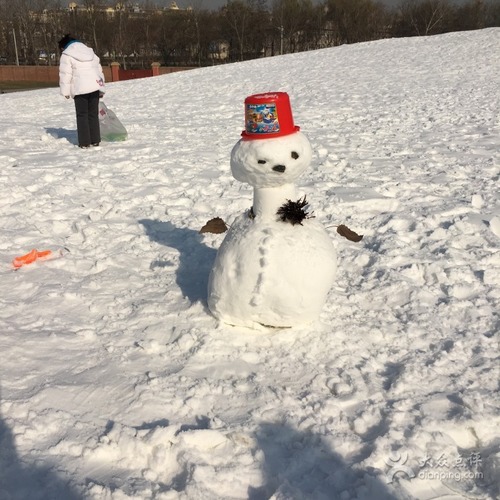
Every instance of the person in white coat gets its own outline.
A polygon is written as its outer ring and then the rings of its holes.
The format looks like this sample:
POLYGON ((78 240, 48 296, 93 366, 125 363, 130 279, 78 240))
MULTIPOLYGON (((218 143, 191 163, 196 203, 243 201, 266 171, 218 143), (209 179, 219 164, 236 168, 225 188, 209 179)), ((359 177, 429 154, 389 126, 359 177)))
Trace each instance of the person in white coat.
POLYGON ((84 148, 92 146, 98 146, 101 141, 99 123, 99 98, 103 96, 105 81, 99 57, 94 53, 93 49, 87 46, 67 33, 59 42, 61 53, 59 69, 59 83, 61 95, 68 99, 73 97, 75 105, 77 122, 78 141, 79 147, 84 148))

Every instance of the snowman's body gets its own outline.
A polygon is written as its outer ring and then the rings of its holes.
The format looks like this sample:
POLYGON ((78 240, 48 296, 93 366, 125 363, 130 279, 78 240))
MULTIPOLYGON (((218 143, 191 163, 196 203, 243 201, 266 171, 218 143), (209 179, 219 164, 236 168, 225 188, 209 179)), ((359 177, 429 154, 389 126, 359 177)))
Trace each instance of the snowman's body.
POLYGON ((300 131, 286 136, 259 140, 239 140, 231 154, 231 165, 233 176, 238 180, 248 183, 254 187, 254 203, 251 211, 241 215, 234 221, 219 250, 209 279, 208 302, 209 308, 216 317, 229 324, 253 327, 260 325, 279 327, 287 327, 310 322, 317 318, 322 308, 336 272, 336 253, 329 235, 315 218, 306 218, 300 223, 294 224, 280 219, 277 210, 289 200, 297 201, 295 181, 310 164, 312 153, 309 141, 300 131))

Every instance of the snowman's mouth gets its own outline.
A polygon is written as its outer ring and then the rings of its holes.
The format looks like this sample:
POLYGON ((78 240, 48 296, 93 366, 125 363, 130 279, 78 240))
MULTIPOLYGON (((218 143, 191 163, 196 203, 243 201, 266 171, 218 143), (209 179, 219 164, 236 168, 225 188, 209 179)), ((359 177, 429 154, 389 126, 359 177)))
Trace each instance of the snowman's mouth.
POLYGON ((276 165, 272 167, 272 170, 278 172, 282 173, 285 172, 286 168, 286 166, 284 165, 276 165))

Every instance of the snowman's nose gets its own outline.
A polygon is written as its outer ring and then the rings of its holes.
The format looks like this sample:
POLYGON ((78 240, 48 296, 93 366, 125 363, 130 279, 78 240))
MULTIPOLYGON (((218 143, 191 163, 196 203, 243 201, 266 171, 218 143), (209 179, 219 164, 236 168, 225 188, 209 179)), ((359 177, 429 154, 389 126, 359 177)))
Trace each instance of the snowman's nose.
POLYGON ((286 166, 284 165, 276 165, 272 167, 272 170, 278 172, 282 173, 285 172, 286 168, 286 166))

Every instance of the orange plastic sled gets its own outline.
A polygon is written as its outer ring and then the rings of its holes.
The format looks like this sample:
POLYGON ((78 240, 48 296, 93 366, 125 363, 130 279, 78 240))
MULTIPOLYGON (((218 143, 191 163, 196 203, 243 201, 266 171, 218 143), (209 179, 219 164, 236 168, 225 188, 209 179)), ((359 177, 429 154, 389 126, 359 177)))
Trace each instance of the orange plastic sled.
POLYGON ((50 250, 39 251, 34 248, 32 251, 22 256, 15 257, 12 262, 13 267, 17 269, 25 265, 30 264, 38 260, 44 260, 48 259, 52 255, 52 251, 50 250))

